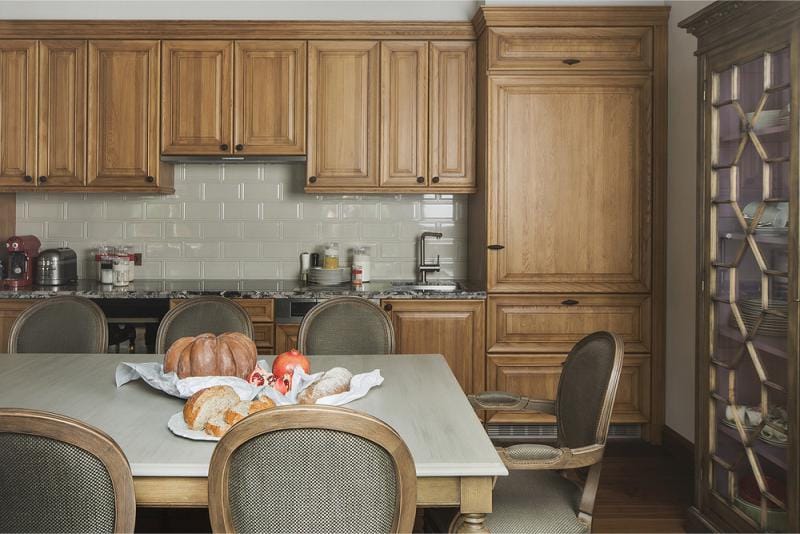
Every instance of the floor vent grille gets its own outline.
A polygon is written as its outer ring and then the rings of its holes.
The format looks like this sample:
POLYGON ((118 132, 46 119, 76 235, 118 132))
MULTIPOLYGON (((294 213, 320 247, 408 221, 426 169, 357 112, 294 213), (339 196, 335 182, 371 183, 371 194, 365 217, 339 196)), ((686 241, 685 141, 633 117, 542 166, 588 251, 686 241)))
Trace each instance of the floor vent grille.
MULTIPOLYGON (((487 426, 487 432, 490 438, 495 439, 530 438, 541 439, 556 439, 557 435, 556 424, 497 424, 489 423, 487 426)), ((610 424, 608 439, 641 439, 641 425, 635 424, 610 424)))

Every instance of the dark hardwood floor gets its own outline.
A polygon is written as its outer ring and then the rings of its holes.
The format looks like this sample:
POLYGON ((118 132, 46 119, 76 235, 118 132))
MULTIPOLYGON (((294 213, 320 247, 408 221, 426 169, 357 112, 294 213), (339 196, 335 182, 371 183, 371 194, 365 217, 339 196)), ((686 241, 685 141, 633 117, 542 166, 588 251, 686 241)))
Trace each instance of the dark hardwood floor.
MULTIPOLYGON (((613 532, 682 532, 686 513, 692 498, 692 466, 677 460, 662 448, 641 443, 612 443, 607 448, 595 510, 593 531, 598 533, 613 532)), ((141 509, 137 511, 136 532, 210 532, 207 511, 203 509, 177 509, 173 510, 141 509)))

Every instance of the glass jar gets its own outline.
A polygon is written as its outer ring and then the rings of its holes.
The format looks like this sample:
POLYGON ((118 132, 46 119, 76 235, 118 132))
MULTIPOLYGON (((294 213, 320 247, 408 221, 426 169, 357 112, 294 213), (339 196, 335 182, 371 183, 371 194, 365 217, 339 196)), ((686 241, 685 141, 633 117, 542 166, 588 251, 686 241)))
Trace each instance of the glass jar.
POLYGON ((339 269, 339 252, 338 243, 331 243, 326 246, 324 253, 323 262, 323 269, 339 269))
POLYGON ((128 272, 129 262, 127 254, 116 256, 113 261, 113 285, 117 287, 127 286, 129 282, 128 277, 128 272))

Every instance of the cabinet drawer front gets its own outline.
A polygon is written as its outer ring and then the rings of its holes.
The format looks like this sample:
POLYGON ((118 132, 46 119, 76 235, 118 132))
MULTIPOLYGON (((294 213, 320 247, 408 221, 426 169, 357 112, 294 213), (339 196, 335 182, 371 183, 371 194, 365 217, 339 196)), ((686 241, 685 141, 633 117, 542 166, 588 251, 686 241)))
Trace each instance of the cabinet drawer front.
POLYGON ((274 347, 274 325, 271 323, 256 323, 254 326, 254 341, 258 349, 266 348, 270 348, 274 347))
POLYGON ((272 322, 274 319, 273 299, 234 299, 235 302, 244 308, 253 322, 272 322))
POLYGON ((557 69, 582 70, 648 70, 652 68, 652 29, 647 27, 608 27, 604 28, 570 27, 541 27, 537 28, 502 28, 492 29, 489 34, 489 69, 530 70, 557 69))
POLYGON ((488 319, 488 352, 569 352, 577 341, 594 331, 607 330, 621 335, 625 343, 625 351, 629 353, 650 352, 650 331, 651 301, 649 296, 640 295, 618 296, 576 295, 556 295, 532 296, 502 296, 489 298, 488 319))
MULTIPOLYGON (((560 354, 514 354, 515 355, 489 355, 487 369, 487 390, 499 390, 528 396, 532 398, 552 400, 556 398, 561 371, 566 355, 560 354)), ((649 421, 650 407, 650 355, 625 355, 619 384, 612 413, 612 423, 645 423, 649 421)), ((548 414, 530 413, 492 413, 488 422, 497 423, 554 423, 554 418, 548 414)))

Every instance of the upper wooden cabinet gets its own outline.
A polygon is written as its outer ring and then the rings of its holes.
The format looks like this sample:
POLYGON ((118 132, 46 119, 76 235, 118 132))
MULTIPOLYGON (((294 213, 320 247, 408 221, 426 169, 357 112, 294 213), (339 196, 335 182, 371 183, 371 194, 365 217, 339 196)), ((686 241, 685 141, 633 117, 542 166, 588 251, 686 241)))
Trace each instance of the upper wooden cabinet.
POLYGON ((380 156, 381 162, 380 185, 385 187, 427 185, 428 127, 428 43, 423 41, 389 41, 381 43, 381 143, 380 156))
POLYGON ((235 82, 234 127, 235 133, 233 151, 239 155, 304 154, 306 145, 306 43, 302 41, 236 41, 234 55, 235 61, 234 74, 235 82))
POLYGON ((89 50, 87 183, 91 185, 121 189, 159 185, 159 51, 159 41, 89 41, 89 50))
POLYGON ((37 185, 44 187, 84 187, 86 176, 86 129, 87 41, 72 41, 56 40, 39 42, 39 85, 38 172, 37 185))
POLYGON ((647 76, 624 76, 599 75, 562 77, 546 76, 492 76, 489 81, 490 131, 495 132, 489 142, 491 216, 488 229, 488 243, 502 248, 488 250, 488 290, 501 291, 647 292, 651 286, 651 78, 647 76))
POLYGON ((37 108, 36 99, 37 75, 36 40, 0 40, 0 186, 10 186, 23 188, 35 186, 34 177, 36 170, 36 118, 37 108))
POLYGON ((430 42, 430 100, 429 128, 430 150, 429 155, 430 169, 428 180, 432 188, 475 187, 475 165, 476 47, 474 42, 454 41, 430 42))
POLYGON ((374 188, 378 186, 378 127, 380 47, 378 41, 315 41, 309 43, 309 58, 308 81, 309 90, 308 109, 309 116, 308 185, 318 188, 345 189, 374 188))
POLYGON ((232 145, 233 87, 233 43, 229 41, 164 41, 162 45, 162 154, 209 154, 230 153, 232 145))

